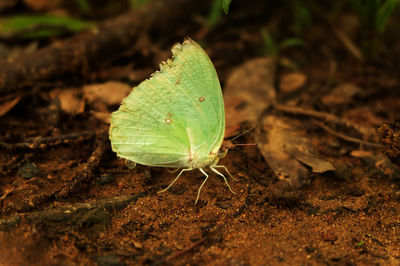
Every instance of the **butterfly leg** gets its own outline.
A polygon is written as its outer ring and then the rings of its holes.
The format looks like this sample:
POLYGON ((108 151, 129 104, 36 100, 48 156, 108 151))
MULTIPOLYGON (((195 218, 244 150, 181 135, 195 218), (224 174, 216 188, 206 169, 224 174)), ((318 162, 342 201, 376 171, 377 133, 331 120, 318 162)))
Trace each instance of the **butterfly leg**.
POLYGON ((234 194, 235 194, 237 193, 233 191, 230 186, 226 178, 223 174, 219 172, 214 168, 216 166, 210 165, 210 169, 217 174, 223 177, 224 180, 226 184, 230 191, 234 194))
POLYGON ((176 168, 172 170, 167 169, 168 172, 172 173, 176 173, 180 168, 176 168))
POLYGON ((223 165, 215 165, 212 167, 217 168, 223 168, 229 175, 234 181, 239 181, 237 178, 233 177, 226 167, 223 165))
POLYGON ((195 204, 196 204, 199 198, 200 194, 202 188, 206 182, 209 176, 208 175, 202 168, 199 168, 199 169, 206 177, 202 184, 201 185, 198 190, 197 199, 196 197, 195 204))
POLYGON ((189 171, 194 169, 188 168, 186 169, 182 169, 176 178, 164 189, 157 192, 158 193, 162 193, 168 190, 178 179, 184 171, 189 171))

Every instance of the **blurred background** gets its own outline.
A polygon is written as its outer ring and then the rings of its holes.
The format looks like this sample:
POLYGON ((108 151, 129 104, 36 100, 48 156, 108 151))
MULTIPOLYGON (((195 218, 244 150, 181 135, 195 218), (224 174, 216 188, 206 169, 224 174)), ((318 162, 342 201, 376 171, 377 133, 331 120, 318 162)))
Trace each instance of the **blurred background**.
POLYGON ((170 0, 0 0, 0 265, 80 265, 205 264, 209 265, 312 264, 344 265, 371 264, 395 265, 400 263, 400 24, 399 0, 339 0, 335 1, 299 0, 269 1, 218 0, 206 1, 170 0), (109 118, 132 89, 159 68, 159 64, 171 56, 170 47, 189 36, 201 45, 210 57, 218 73, 224 95, 226 119, 225 137, 228 141, 246 130, 257 127, 232 141, 227 157, 221 161, 240 181, 231 183, 238 195, 232 195, 219 178, 212 177, 204 187, 198 205, 192 206, 203 177, 196 171, 186 173, 168 193, 157 195, 175 176, 164 169, 139 166, 131 170, 111 150, 108 138, 109 118))

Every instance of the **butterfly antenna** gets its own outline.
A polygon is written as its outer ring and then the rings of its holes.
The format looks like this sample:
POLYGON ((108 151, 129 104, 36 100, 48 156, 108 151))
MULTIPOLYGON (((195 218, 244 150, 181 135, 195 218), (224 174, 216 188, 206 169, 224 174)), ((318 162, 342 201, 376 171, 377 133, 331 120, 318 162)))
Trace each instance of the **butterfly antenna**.
POLYGON ((256 146, 256 143, 241 143, 237 144, 232 144, 232 148, 234 146, 256 146))
POLYGON ((233 138, 228 141, 232 141, 247 133, 252 130, 256 128, 257 126, 258 125, 254 126, 246 130, 233 138))

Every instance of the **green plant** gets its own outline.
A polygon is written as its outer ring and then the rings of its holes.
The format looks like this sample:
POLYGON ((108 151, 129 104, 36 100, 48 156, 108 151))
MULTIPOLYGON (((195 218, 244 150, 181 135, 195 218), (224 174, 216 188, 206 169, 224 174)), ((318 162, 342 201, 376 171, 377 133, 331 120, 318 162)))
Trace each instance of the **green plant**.
POLYGON ((358 244, 357 242, 355 246, 358 247, 360 247, 364 245, 364 241, 360 240, 362 241, 359 241, 358 244))
POLYGON ((93 23, 85 21, 75 18, 59 16, 47 15, 20 15, 2 19, 0 22, 0 35, 7 36, 13 35, 22 38, 41 38, 60 35, 66 31, 75 32, 79 32, 87 29, 93 25, 93 23))
POLYGON ((152 1, 150 0, 129 0, 129 5, 130 3, 131 8, 137 8, 146 3, 152 1))
POLYGON ((389 20, 399 3, 399 0, 351 0, 352 7, 357 14, 361 25, 364 30, 370 30, 374 31, 379 34, 383 33, 389 20))
POLYGON ((210 28, 211 28, 217 24, 220 20, 222 16, 222 12, 221 7, 223 4, 223 2, 226 0, 214 0, 211 5, 208 15, 207 20, 207 27, 210 28))
POLYGON ((229 5, 230 7, 231 0, 223 0, 222 3, 222 7, 224 11, 225 14, 228 14, 229 10, 229 5))
POLYGON ((295 33, 297 34, 301 34, 305 28, 309 26, 311 22, 312 13, 307 3, 300 1, 290 1, 290 6, 293 18, 293 28, 295 33))
POLYGON ((262 30, 261 28, 261 33, 264 43, 265 47, 264 51, 266 55, 272 56, 276 56, 283 50, 290 47, 299 46, 304 46, 306 42, 302 39, 297 37, 286 38, 281 41, 277 41, 273 36, 268 30, 267 28, 263 28, 262 30))
POLYGON ((91 9, 90 6, 90 2, 89 4, 88 0, 75 0, 76 3, 78 7, 81 11, 85 13, 89 13, 91 9))

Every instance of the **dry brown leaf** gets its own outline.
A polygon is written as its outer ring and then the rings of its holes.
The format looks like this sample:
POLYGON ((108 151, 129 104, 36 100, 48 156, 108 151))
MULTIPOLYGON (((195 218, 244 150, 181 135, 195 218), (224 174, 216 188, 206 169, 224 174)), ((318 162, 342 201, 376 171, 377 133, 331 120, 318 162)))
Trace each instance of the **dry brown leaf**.
POLYGON ((373 165, 391 180, 400 180, 400 170, 399 166, 391 162, 391 161, 386 155, 382 154, 378 154, 367 157, 364 157, 363 160, 366 161, 372 162, 373 165))
POLYGON ((369 129, 375 132, 375 128, 380 125, 384 122, 383 118, 380 117, 375 114, 374 110, 371 110, 371 107, 367 106, 362 106, 348 110, 344 115, 344 119, 345 118, 357 124, 362 125, 367 129, 369 129))
POLYGON ((278 178, 287 180, 292 186, 299 187, 307 182, 308 169, 303 164, 310 166, 314 171, 319 173, 335 169, 328 161, 321 158, 313 147, 306 131, 300 122, 294 119, 283 117, 279 117, 272 115, 268 115, 263 118, 256 136, 257 146, 263 155, 265 159, 278 178))
POLYGON ((322 97, 322 101, 326 106, 330 106, 330 107, 343 104, 348 104, 352 102, 352 98, 362 93, 362 89, 359 87, 353 84, 349 83, 344 83, 332 89, 329 94, 326 95, 322 97))
POLYGON ((313 172, 316 173, 323 173, 328 171, 332 171, 336 170, 335 168, 330 162, 320 158, 315 155, 312 155, 304 153, 298 150, 294 149, 292 152, 292 154, 297 160, 310 167, 311 167, 313 172))
POLYGON ((118 105, 121 103, 122 99, 126 97, 133 89, 127 84, 121 82, 115 81, 110 81, 102 84, 96 84, 88 85, 83 87, 84 96, 87 101, 92 104, 97 104, 95 103, 101 102, 107 105, 118 105))
POLYGON ((274 85, 276 63, 275 59, 263 57, 251 60, 238 67, 232 72, 227 81, 224 91, 224 97, 226 112, 226 137, 237 134, 241 123, 247 121, 255 125, 260 113, 271 104, 275 102, 276 96, 274 85))
POLYGON ((280 81, 279 86, 281 92, 286 93, 291 93, 297 90, 302 87, 303 87, 306 82, 307 78, 303 73, 297 72, 287 74, 283 75, 280 81))
POLYGON ((93 115, 93 116, 107 124, 111 124, 110 123, 111 114, 108 112, 92 111, 89 112, 93 115))
POLYGON ((9 112, 20 100, 20 97, 15 97, 17 98, 0 103, 0 116, 2 116, 9 112))
POLYGON ((61 109, 65 112, 72 115, 76 115, 84 112, 84 101, 81 95, 80 89, 75 88, 71 88, 69 89, 57 90, 51 91, 50 95, 53 99, 58 98, 60 102, 61 109))
POLYGON ((350 155, 357 158, 361 158, 365 157, 372 156, 373 153, 371 151, 363 150, 355 150, 351 151, 350 155))

